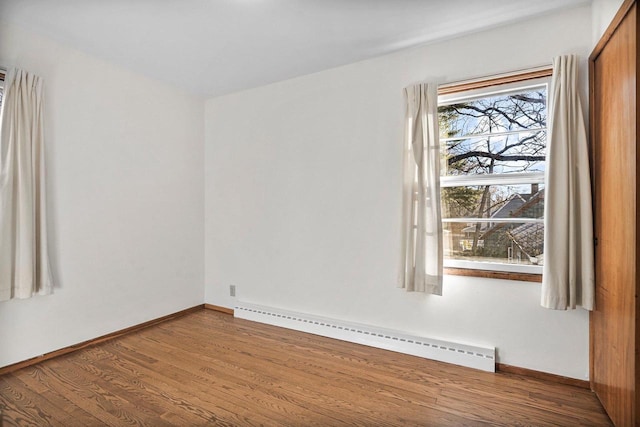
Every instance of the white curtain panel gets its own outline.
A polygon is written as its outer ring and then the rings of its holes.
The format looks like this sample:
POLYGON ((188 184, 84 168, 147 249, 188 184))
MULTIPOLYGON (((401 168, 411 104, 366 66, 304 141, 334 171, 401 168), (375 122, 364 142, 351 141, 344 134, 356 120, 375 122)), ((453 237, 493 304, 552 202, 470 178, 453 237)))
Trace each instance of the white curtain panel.
POLYGON ((592 311, 594 304, 594 286, 595 282, 594 265, 593 228, 588 148, 585 124, 578 92, 578 58, 572 55, 553 58, 553 73, 550 91, 550 130, 547 151, 546 188, 544 218, 545 229, 544 236, 545 247, 541 303, 544 308, 566 310, 579 306, 592 311))
POLYGON ((440 187, 439 183, 440 165, 439 138, 437 108, 437 85, 428 83, 409 87, 404 90, 407 104, 406 111, 406 134, 403 154, 404 158, 403 165, 404 170, 400 277, 398 281, 398 286, 407 290, 442 295, 443 257, 443 238, 440 207, 440 187))
POLYGON ((5 79, 0 129, 0 301, 16 298, 28 298, 37 294, 47 294, 52 292, 53 284, 47 248, 46 205, 45 200, 45 173, 43 135, 43 84, 41 78, 22 70, 13 69, 8 72, 5 79))

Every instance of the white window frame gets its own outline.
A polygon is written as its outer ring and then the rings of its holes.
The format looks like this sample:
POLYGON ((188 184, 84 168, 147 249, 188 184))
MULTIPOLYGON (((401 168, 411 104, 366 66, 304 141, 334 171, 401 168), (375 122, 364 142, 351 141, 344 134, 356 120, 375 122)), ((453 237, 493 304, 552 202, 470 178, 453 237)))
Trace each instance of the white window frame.
MULTIPOLYGON (((448 105, 463 101, 476 99, 545 86, 549 95, 551 77, 539 77, 516 82, 493 85, 479 88, 438 95, 438 106, 448 105)), ((524 172, 519 173, 480 175, 440 176, 440 188, 476 185, 539 184, 545 185, 545 172, 524 172)), ((444 259, 443 263, 445 268, 456 268, 468 270, 479 270, 503 273, 542 274, 543 267, 539 265, 531 265, 501 262, 444 259)), ((517 223, 529 222, 544 223, 543 219, 514 218, 510 219, 470 218, 446 218, 443 215, 442 222, 492 222, 496 223, 519 222, 517 223)), ((547 94, 547 113, 549 110, 549 98, 547 94)), ((441 143, 450 139, 448 138, 440 138, 441 143)), ((496 132, 495 136, 501 135, 496 132)))

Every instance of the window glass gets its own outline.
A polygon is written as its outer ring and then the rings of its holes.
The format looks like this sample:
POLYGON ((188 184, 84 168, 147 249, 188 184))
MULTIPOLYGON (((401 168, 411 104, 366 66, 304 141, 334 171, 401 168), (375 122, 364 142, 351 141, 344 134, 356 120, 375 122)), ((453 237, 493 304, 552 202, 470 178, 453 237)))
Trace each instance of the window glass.
POLYGON ((483 223, 477 222, 448 222, 444 224, 445 243, 444 247, 445 257, 452 261, 458 260, 490 263, 494 270, 500 271, 504 269, 495 263, 501 263, 521 265, 542 265, 543 257, 544 226, 540 223, 525 222, 521 223, 515 222, 504 223, 500 222, 483 223), (473 257, 469 256, 474 253, 473 257))
POLYGON ((516 184, 514 185, 482 185, 446 187, 441 189, 443 218, 487 218, 494 219, 517 218, 529 218, 542 219, 544 207, 544 184, 516 184))
POLYGON ((539 79, 508 86, 497 86, 443 96, 439 100, 439 117, 442 164, 441 193, 445 243, 445 266, 508 271, 539 272, 544 260, 544 179, 547 136, 547 95, 548 79, 539 79))
POLYGON ((445 175, 501 173, 544 171, 544 164, 546 141, 546 130, 538 130, 534 132, 519 132, 503 135, 488 134, 482 137, 451 139, 441 140, 446 151, 445 175))

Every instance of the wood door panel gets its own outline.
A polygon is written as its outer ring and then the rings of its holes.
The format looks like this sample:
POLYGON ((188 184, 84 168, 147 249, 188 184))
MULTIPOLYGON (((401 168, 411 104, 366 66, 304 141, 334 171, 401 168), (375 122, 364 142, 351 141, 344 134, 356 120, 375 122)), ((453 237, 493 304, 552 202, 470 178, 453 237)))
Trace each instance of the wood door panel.
POLYGON ((598 242, 596 249, 596 308, 592 314, 592 386, 616 426, 634 426, 635 411, 636 315, 635 305, 636 279, 636 71, 636 20, 637 6, 633 5, 592 64, 592 114, 594 182, 595 232, 598 242))

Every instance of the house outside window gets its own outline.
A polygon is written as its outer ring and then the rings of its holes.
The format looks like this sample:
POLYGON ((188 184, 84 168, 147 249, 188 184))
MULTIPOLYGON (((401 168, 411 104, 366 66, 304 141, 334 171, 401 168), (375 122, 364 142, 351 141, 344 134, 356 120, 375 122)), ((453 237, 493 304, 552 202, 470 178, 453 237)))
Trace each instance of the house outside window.
POLYGON ((547 135, 547 96, 550 77, 545 77, 472 89, 459 91, 453 90, 439 96, 439 117, 442 164, 441 171, 441 189, 444 238, 444 264, 446 268, 514 273, 541 274, 544 261, 544 182, 547 135))

